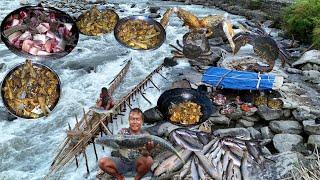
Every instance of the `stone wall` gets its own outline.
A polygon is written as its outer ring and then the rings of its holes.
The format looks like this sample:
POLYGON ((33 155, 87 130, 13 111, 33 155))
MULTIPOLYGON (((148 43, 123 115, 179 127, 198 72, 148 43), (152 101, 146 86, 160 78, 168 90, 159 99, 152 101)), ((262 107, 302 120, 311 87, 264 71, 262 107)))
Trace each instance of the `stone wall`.
POLYGON ((255 19, 260 21, 264 21, 268 19, 273 21, 278 22, 280 21, 281 13, 283 12, 283 8, 288 6, 292 4, 294 0, 173 0, 175 1, 184 2, 188 4, 196 4, 210 6, 215 6, 220 8, 233 14, 236 14, 244 16, 248 18, 249 19, 255 19))

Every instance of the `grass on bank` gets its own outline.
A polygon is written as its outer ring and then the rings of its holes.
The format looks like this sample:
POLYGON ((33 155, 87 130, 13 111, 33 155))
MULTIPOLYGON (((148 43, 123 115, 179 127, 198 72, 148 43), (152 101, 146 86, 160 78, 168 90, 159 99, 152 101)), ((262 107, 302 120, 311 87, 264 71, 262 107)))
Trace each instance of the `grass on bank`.
POLYGON ((317 147, 316 146, 313 154, 315 158, 307 163, 303 162, 300 161, 294 168, 291 172, 291 178, 289 179, 294 179, 294 180, 298 179, 307 180, 319 180, 320 178, 320 155, 317 147))
POLYGON ((295 39, 296 39, 304 43, 308 43, 313 44, 314 48, 320 49, 320 0, 296 0, 294 4, 284 10, 283 23, 283 28, 289 35, 293 35, 295 39))

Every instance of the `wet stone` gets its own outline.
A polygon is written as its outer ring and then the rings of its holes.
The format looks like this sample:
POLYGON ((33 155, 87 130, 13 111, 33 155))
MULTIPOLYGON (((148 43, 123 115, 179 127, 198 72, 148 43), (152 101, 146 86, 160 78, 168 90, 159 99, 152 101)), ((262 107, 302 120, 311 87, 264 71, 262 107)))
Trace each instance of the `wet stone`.
POLYGON ((305 120, 307 121, 303 121, 303 127, 305 132, 310 135, 315 134, 316 134, 320 135, 320 124, 316 124, 315 121, 316 120, 305 120))
POLYGON ((271 131, 271 129, 267 126, 265 127, 263 127, 260 129, 261 133, 263 139, 271 139, 275 136, 274 135, 271 131))
POLYGON ((311 114, 311 112, 310 108, 306 107, 303 107, 301 106, 299 107, 295 110, 292 112, 292 114, 296 120, 301 121, 313 119, 317 118, 316 117, 315 115, 311 114))
POLYGON ((226 129, 219 129, 213 132, 214 135, 216 136, 223 137, 227 136, 236 137, 242 137, 246 139, 250 139, 250 133, 247 129, 243 128, 230 128, 226 129))
POLYGON ((268 106, 263 105, 258 107, 258 111, 257 112, 259 116, 263 119, 267 121, 276 120, 274 119, 279 119, 283 114, 282 110, 277 110, 269 108, 268 106))
POLYGON ((149 9, 150 13, 157 13, 160 9, 160 7, 156 6, 151 6, 149 9))
POLYGON ((252 138, 255 139, 261 139, 262 136, 260 132, 254 128, 253 127, 250 127, 246 129, 250 132, 252 138))
POLYGON ((260 120, 259 117, 255 116, 242 116, 242 119, 252 122, 258 122, 260 120))
POLYGON ((246 127, 250 127, 254 126, 254 122, 252 122, 242 119, 241 118, 238 122, 241 126, 246 127))
POLYGON ((303 143, 303 137, 299 135, 293 134, 276 134, 273 139, 273 142, 274 146, 278 152, 282 152, 291 151, 295 150, 295 146, 298 146, 303 143))
POLYGON ((208 118, 208 121, 213 122, 211 123, 218 124, 229 125, 230 123, 230 119, 224 115, 220 115, 220 114, 216 116, 212 116, 208 118))
POLYGON ((320 135, 310 135, 308 139, 308 144, 313 145, 313 146, 317 145, 317 147, 320 147, 320 135))
POLYGON ((280 120, 281 121, 274 121, 270 122, 269 126, 271 129, 273 131, 277 133, 281 133, 296 134, 300 134, 302 131, 302 125, 297 121, 292 121, 288 120, 284 121, 280 120))

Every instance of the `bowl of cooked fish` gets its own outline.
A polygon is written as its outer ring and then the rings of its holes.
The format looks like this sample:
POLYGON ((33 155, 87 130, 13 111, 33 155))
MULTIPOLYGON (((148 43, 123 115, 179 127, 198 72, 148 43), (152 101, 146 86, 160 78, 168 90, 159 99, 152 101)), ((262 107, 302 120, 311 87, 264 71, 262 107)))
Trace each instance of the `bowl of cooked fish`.
POLYGON ((200 92, 190 88, 174 88, 176 89, 171 89, 164 92, 159 98, 157 102, 157 106, 159 110, 162 114, 164 118, 174 124, 182 126, 192 126, 200 124, 207 120, 215 109, 212 103, 209 98, 204 94, 200 92))
POLYGON ((154 50, 160 47, 164 42, 166 37, 166 33, 162 25, 158 22, 151 18, 144 16, 129 16, 119 20, 115 28, 114 33, 116 40, 121 44, 126 47, 136 50, 154 50))
POLYGON ((8 111, 12 114, 18 117, 28 119, 34 119, 49 115, 50 112, 53 111, 59 100, 61 91, 60 80, 57 74, 53 70, 46 66, 41 64, 36 63, 32 63, 31 60, 26 60, 26 62, 18 65, 11 69, 5 77, 1 85, 1 96, 4 104, 8 111))
POLYGON ((37 60, 48 60, 62 58, 71 52, 77 44, 79 37, 79 31, 72 17, 64 12, 52 7, 44 7, 40 6, 25 6, 15 10, 8 14, 3 20, 1 24, 1 39, 12 52, 20 56, 37 60))
POLYGON ((98 6, 93 6, 91 9, 81 14, 77 19, 76 24, 80 32, 81 33, 88 36, 97 36, 112 32, 114 29, 119 19, 119 17, 117 13, 113 10, 112 9, 108 9, 101 11, 96 7, 98 6))

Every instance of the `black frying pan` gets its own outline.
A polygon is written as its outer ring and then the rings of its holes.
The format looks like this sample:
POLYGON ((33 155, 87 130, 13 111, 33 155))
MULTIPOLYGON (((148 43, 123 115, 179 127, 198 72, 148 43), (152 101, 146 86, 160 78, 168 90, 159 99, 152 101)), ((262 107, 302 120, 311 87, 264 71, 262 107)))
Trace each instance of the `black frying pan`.
POLYGON ((1 39, 5 44, 8 48, 11 51, 17 55, 35 60, 45 60, 58 59, 63 57, 70 53, 75 47, 77 44, 79 37, 79 31, 72 17, 66 13, 62 11, 52 7, 43 7, 39 4, 38 6, 25 6, 17 9, 9 13, 3 20, 1 24, 0 33, 1 31, 1 39), (73 42, 68 42, 68 43, 73 45, 68 45, 65 47, 65 51, 57 53, 53 53, 50 55, 43 56, 30 54, 12 45, 5 34, 5 28, 11 16, 18 14, 22 11, 24 11, 31 12, 36 10, 38 10, 47 12, 51 12, 55 14, 56 19, 65 23, 71 23, 72 27, 71 31, 73 38, 73 42))
MULTIPOLYGON (((185 101, 191 101, 201 106, 201 111, 203 115, 200 117, 200 121, 196 124, 192 124, 195 125, 200 124, 209 118, 215 109, 212 103, 208 97, 204 94, 200 92, 190 88, 174 88, 176 89, 171 89, 164 92, 159 98, 157 102, 157 106, 160 111, 165 119, 169 120, 170 117, 169 110, 172 104, 178 104, 185 101)), ((185 126, 186 125, 178 124, 179 125, 185 126)))

